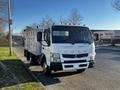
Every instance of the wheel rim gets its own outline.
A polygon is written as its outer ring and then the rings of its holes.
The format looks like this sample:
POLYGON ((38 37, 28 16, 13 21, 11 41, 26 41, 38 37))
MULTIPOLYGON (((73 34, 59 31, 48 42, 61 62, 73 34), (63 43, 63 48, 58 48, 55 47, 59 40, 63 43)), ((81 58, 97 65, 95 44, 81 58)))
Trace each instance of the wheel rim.
POLYGON ((38 64, 42 64, 41 63, 39 59, 37 60, 38 64))
POLYGON ((31 63, 32 59, 30 55, 30 60, 29 60, 31 63))
POLYGON ((43 67, 43 71, 46 72, 47 70, 47 66, 46 62, 44 62, 43 67))

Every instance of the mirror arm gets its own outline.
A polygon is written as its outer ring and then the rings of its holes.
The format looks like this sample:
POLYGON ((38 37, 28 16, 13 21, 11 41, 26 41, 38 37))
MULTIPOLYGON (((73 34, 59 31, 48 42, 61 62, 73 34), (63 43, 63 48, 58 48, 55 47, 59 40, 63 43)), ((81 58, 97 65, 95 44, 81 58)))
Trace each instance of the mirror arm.
POLYGON ((43 40, 40 42, 43 46, 47 47, 49 46, 44 44, 41 42, 45 40, 43 40))

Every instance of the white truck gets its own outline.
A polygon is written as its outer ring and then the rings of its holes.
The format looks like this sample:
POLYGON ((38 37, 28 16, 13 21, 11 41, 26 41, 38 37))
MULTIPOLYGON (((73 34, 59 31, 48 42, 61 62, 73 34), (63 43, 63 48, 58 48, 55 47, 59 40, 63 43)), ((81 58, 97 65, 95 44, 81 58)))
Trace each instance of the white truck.
POLYGON ((41 65, 43 68, 43 72, 46 74, 50 74, 52 70, 53 71, 57 71, 61 70, 65 71, 72 70, 77 70, 78 72, 82 72, 86 70, 88 67, 92 67, 95 61, 95 47, 93 39, 92 34, 88 27, 81 26, 63 25, 52 25, 51 27, 42 29, 36 29, 28 28, 24 30, 24 54, 28 61, 29 60, 31 61, 29 62, 36 63, 41 64, 41 65))

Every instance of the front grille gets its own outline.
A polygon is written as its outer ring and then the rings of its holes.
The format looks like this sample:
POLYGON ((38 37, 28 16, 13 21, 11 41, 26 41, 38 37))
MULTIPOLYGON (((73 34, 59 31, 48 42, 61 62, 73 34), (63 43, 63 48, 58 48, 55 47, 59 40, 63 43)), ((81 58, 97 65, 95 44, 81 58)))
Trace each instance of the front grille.
POLYGON ((72 65, 65 65, 65 68, 72 68, 74 66, 72 65))
POLYGON ((75 55, 69 54, 63 54, 63 57, 66 58, 75 58, 75 55))
POLYGON ((86 67, 88 65, 86 64, 83 64, 79 65, 79 67, 86 67))
POLYGON ((62 55, 64 59, 65 58, 81 58, 89 56, 88 55, 88 53, 83 53, 85 54, 64 54, 62 55))
POLYGON ((64 63, 83 63, 88 61, 85 60, 74 60, 70 61, 71 60, 67 61, 64 61, 64 63))
POLYGON ((87 57, 88 55, 88 53, 84 54, 78 54, 77 56, 78 58, 87 57))

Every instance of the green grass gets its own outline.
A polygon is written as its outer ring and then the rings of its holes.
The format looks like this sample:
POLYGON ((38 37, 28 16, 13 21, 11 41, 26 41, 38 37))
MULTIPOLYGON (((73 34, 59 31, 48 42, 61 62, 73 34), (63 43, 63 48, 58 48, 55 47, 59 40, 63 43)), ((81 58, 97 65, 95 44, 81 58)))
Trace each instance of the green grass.
POLYGON ((17 85, 4 88, 4 90, 43 90, 43 88, 40 88, 38 84, 35 82, 31 82, 33 83, 25 83, 20 85, 20 87, 17 86, 17 85))
POLYGON ((27 72, 23 65, 23 61, 22 63, 21 60, 18 60, 14 52, 13 51, 12 56, 9 56, 9 48, 1 47, 0 48, 0 62, 4 64, 7 68, 6 71, 3 71, 0 65, 0 76, 3 76, 1 77, 0 78, 0 90, 43 90, 43 86, 42 88, 39 83, 38 85, 38 81, 37 83, 34 78, 27 72), (16 79, 15 79, 13 75, 15 75, 16 79))
POLYGON ((9 48, 5 47, 0 47, 0 60, 15 59, 17 59, 17 58, 14 52, 12 52, 12 56, 9 55, 9 48))

